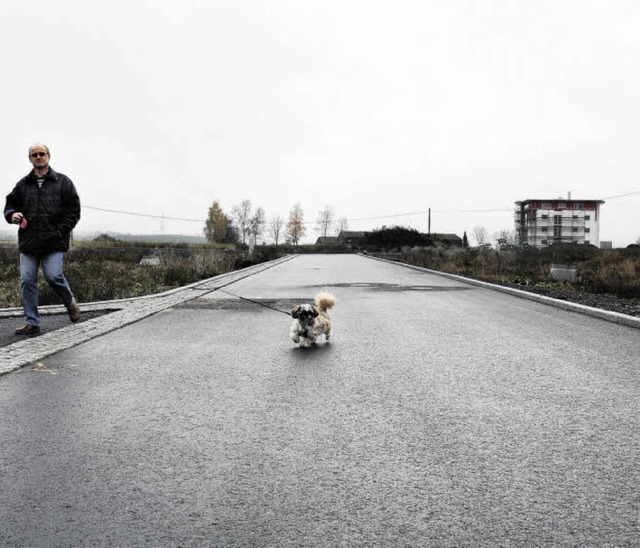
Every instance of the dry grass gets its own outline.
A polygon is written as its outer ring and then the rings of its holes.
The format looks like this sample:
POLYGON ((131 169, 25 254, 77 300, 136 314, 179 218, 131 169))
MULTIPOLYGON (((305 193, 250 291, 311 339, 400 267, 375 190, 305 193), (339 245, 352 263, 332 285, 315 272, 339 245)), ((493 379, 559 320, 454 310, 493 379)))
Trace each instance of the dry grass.
MULTIPOLYGON (((90 302, 134 297, 157 293, 225 273, 250 264, 272 259, 289 251, 285 248, 265 247, 259 258, 249 262, 244 254, 228 250, 211 248, 204 246, 171 246, 155 247, 117 244, 113 245, 77 245, 65 258, 65 273, 79 302, 90 302), (140 266, 141 258, 152 255, 160 258, 159 266, 140 266)), ((635 249, 605 251, 583 246, 555 247, 542 250, 529 249, 503 252, 484 249, 438 248, 420 248, 377 255, 422 267, 489 280, 535 286, 549 284, 549 273, 552 264, 569 264, 577 267, 581 280, 573 289, 595 293, 605 293, 623 298, 640 299, 640 251, 635 249)), ((17 307, 21 305, 18 254, 15 244, 0 249, 0 307, 17 307)), ((60 302, 41 278, 41 304, 52 304, 60 302)))
MULTIPOLYGON (((234 270, 242 257, 237 252, 199 247, 153 248, 128 246, 124 247, 106 246, 78 246, 66 255, 64 272, 79 302, 91 302, 135 297, 157 293, 192 283, 234 270), (156 255, 160 260, 159 266, 143 266, 139 263, 144 256, 156 255)), ((13 247, 0 249, 0 307, 21 307, 19 257, 17 249, 13 247)), ((40 272, 40 304, 58 304, 59 300, 50 288, 40 272)))
POLYGON ((377 255, 409 264, 446 272, 501 282, 512 282, 525 285, 540 285, 549 284, 551 264, 562 264, 576 266, 580 280, 573 289, 595 293, 605 293, 623 298, 640 298, 640 252, 635 249, 613 250, 600 250, 583 246, 569 246, 541 250, 529 249, 514 251, 499 252, 488 249, 421 248, 388 254, 375 254, 377 255))

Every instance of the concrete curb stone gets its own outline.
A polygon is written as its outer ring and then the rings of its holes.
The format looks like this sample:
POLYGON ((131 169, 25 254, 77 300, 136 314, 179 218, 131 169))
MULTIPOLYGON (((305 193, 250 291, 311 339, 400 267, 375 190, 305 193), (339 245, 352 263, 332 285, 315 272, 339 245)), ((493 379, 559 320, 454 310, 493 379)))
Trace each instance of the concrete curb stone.
POLYGON ((429 273, 455 280, 464 283, 502 292, 562 309, 602 319, 635 328, 640 329, 640 318, 611 311, 604 310, 580 304, 557 299, 550 297, 513 288, 498 285, 458 275, 443 272, 389 260, 364 254, 359 254, 364 257, 401 266, 407 268, 429 273))

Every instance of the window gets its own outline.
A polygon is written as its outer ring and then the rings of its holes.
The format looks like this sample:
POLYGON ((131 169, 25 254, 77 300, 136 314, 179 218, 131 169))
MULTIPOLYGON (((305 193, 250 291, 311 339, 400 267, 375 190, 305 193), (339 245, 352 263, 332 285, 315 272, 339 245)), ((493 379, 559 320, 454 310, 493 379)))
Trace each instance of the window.
POLYGON ((560 215, 554 215, 554 224, 558 225, 562 224, 562 216, 560 215))
POLYGON ((547 245, 547 240, 541 240, 541 244, 543 245, 547 245))
POLYGON ((578 232, 578 227, 572 227, 572 231, 574 232, 578 232))
POLYGON ((588 228, 585 228, 585 233, 590 233, 590 228, 586 227, 588 228))
POLYGON ((548 231, 548 227, 541 227, 541 231, 546 233, 548 231))
POLYGON ((577 219, 576 220, 578 219, 578 215, 573 215, 573 219, 577 219))
POLYGON ((554 236, 557 237, 561 237, 562 233, 562 227, 560 226, 554 226, 554 236))
POLYGON ((584 216, 585 221, 586 220, 590 220, 590 215, 588 214, 584 216))
POLYGON ((558 202, 557 208, 560 209, 566 209, 566 203, 564 202, 558 202))
POLYGON ((542 202, 541 209, 545 209, 547 210, 551 209, 551 203, 549 202, 542 202))
POLYGON ((544 214, 542 216, 541 214, 541 219, 545 220, 548 219, 548 215, 544 214))
POLYGON ((584 204, 581 202, 575 202, 574 205, 574 209, 584 209, 584 204))

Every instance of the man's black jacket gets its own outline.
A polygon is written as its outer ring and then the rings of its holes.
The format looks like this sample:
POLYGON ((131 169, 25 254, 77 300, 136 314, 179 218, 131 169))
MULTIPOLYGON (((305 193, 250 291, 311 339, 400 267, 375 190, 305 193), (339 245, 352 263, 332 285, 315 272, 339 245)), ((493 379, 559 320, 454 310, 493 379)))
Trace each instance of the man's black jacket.
POLYGON ((7 195, 4 216, 7 222, 11 224, 11 217, 14 212, 22 212, 27 221, 27 226, 18 230, 20 251, 30 253, 43 253, 57 251, 66 252, 69 248, 71 232, 79 221, 81 209, 79 196, 73 183, 68 177, 50 168, 40 189, 33 171, 17 183, 11 193, 7 195))

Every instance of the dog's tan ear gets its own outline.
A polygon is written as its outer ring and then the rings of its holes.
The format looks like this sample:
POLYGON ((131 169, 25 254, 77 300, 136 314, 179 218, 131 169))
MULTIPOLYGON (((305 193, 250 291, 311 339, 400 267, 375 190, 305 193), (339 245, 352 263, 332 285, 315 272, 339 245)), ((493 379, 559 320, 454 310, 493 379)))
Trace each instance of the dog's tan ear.
POLYGON ((298 318, 300 310, 300 305, 296 305, 292 308, 291 313, 292 317, 294 318, 298 318))
POLYGON ((313 313, 314 317, 317 317, 319 314, 319 310, 317 306, 313 306, 312 309, 313 309, 313 313))

